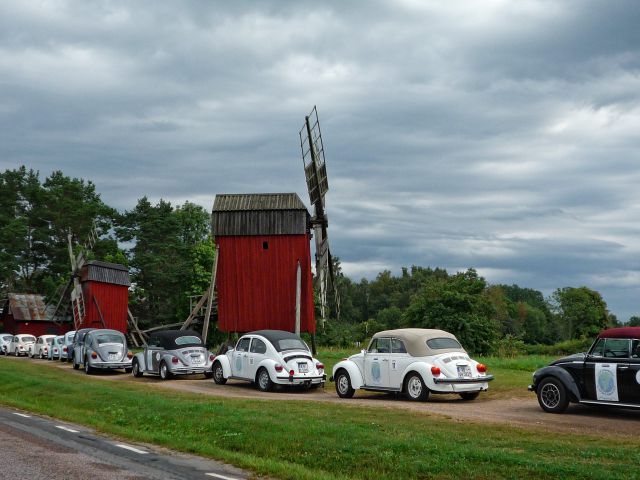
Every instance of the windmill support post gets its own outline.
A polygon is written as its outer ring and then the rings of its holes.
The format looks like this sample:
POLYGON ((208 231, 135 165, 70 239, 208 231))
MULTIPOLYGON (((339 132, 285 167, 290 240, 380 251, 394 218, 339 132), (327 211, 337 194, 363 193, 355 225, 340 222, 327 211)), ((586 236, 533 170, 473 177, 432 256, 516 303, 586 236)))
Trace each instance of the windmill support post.
POLYGON ((209 326, 214 294, 217 271, 218 262, 219 254, 219 249, 216 249, 215 255, 210 283, 208 291, 208 300, 206 312, 203 324, 202 337, 206 345, 206 342, 209 326))
POLYGON ((95 296, 92 296, 92 299, 94 303, 96 306, 100 319, 101 323, 103 328, 107 328, 106 325, 105 321, 100 308, 98 301, 95 296))

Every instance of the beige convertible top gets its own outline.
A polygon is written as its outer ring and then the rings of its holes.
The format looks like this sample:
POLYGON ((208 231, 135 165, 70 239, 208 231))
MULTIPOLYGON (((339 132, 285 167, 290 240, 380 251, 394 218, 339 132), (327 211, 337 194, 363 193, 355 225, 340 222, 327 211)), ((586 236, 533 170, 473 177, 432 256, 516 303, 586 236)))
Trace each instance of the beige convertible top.
POLYGON ((406 328, 408 329, 400 329, 381 331, 376 333, 371 340, 383 337, 392 337, 397 338, 403 341, 408 352, 411 356, 420 357, 452 352, 466 352, 462 347, 456 348, 432 349, 426 344, 427 340, 438 338, 445 338, 457 340, 453 334, 442 330, 432 329, 406 328))

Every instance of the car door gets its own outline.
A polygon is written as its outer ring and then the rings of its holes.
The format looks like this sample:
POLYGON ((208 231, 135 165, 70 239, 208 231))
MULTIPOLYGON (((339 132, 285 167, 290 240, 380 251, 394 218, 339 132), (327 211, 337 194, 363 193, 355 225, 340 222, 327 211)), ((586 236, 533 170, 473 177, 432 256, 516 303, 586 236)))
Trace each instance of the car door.
POLYGON ((145 351, 145 367, 146 371, 155 372, 159 372, 159 365, 161 358, 161 350, 162 350, 159 337, 151 337, 148 342, 147 347, 145 351))
POLYGON ((618 365, 619 385, 620 402, 627 404, 640 404, 640 340, 636 339, 630 339, 630 355, 628 359, 618 365))
POLYGON ((243 337, 238 342, 232 354, 232 360, 231 364, 232 376, 240 378, 252 378, 247 371, 248 361, 248 354, 251 337, 243 337))
POLYGON ((265 343, 263 340, 254 337, 251 341, 250 347, 249 349, 246 374, 248 378, 255 378, 258 366, 262 360, 264 360, 267 348, 265 343))
POLYGON ((585 359, 584 376, 584 382, 587 399, 592 400, 612 402, 620 402, 620 388, 624 381, 625 374, 629 367, 629 355, 630 343, 629 339, 611 338, 600 338, 585 359))
POLYGON ((412 360, 412 357, 408 354, 403 341, 397 338, 391 338, 391 354, 389 360, 389 386, 392 388, 401 388, 403 379, 402 375, 405 369, 412 360))
POLYGON ((365 385, 382 388, 389 388, 389 366, 391 354, 391 338, 387 337, 382 337, 373 340, 365 356, 364 361, 365 385))

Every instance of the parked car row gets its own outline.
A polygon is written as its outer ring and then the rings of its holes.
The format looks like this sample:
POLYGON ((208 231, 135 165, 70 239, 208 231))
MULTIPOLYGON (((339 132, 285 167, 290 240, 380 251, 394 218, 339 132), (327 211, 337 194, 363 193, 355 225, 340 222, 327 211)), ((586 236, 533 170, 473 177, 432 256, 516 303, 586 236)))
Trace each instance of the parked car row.
MULTIPOLYGON (((27 334, 15 335, 0 333, 0 354, 35 357, 72 362, 74 370, 83 367, 87 375, 96 370, 121 369, 136 376, 157 375, 164 381, 178 375, 203 374, 221 386, 231 379, 252 382, 262 391, 272 390, 276 386, 297 386, 311 389, 324 386, 327 378, 324 364, 313 356, 308 346, 298 335, 286 331, 266 330, 251 332, 240 337, 233 347, 224 349, 216 356, 207 350, 200 335, 192 330, 180 330, 157 332, 151 335, 143 351, 134 355, 128 348, 125 336, 118 331, 106 329, 83 329, 60 336, 46 335, 36 338, 27 334)), ((331 379, 340 398, 350 398, 359 390, 402 393, 411 400, 424 401, 432 394, 457 394, 464 400, 475 400, 481 392, 486 391, 493 376, 487 373, 487 367, 471 358, 454 335, 441 330, 419 329, 398 329, 379 332, 373 335, 367 349, 340 361, 333 367, 331 379)), ((529 390, 535 392, 541 408, 550 413, 563 413, 570 403, 633 408, 640 408, 640 326, 603 330, 588 351, 562 358, 535 372, 529 390)))

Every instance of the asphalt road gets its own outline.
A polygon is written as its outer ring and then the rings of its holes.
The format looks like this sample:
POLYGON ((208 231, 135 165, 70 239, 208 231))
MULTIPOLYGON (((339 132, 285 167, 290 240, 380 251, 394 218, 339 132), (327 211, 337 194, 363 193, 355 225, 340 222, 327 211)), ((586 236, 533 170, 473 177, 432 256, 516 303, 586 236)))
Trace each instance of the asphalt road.
POLYGON ((69 480, 105 480, 180 479, 237 480, 249 478, 250 474, 220 463, 198 457, 176 453, 153 446, 127 443, 100 435, 85 427, 57 421, 10 409, 0 408, 0 478, 28 478, 32 480, 64 479, 69 480))

